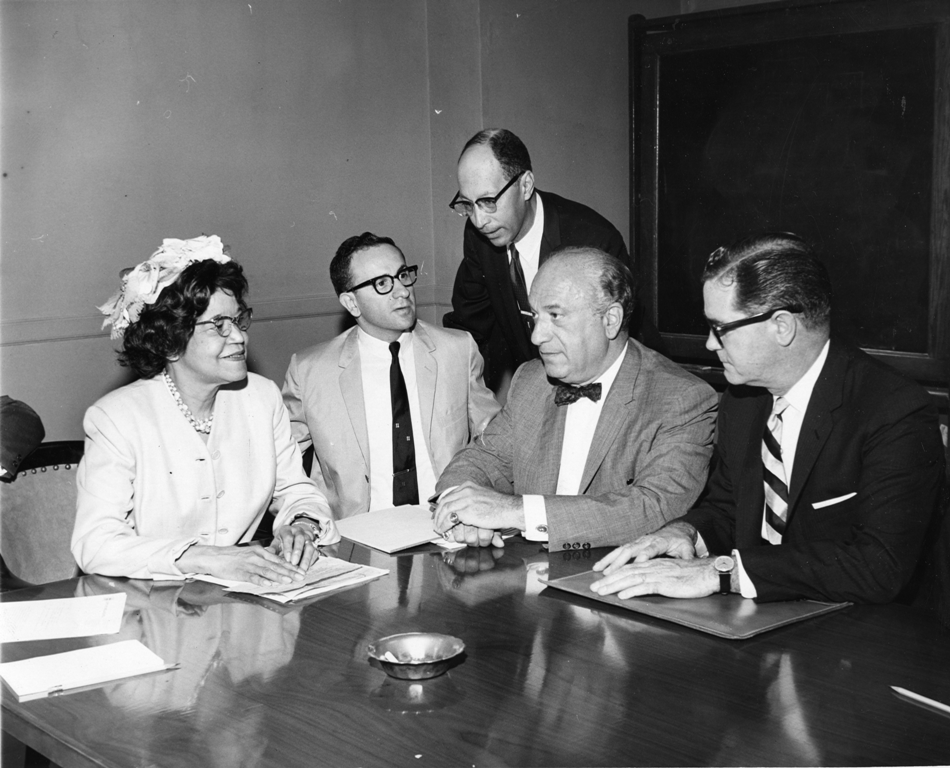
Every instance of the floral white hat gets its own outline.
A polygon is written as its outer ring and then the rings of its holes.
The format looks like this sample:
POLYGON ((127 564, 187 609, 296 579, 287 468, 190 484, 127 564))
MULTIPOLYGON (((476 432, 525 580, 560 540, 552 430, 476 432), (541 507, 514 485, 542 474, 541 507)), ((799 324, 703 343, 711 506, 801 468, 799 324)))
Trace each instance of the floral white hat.
POLYGON ((212 235, 183 240, 170 238, 164 239, 161 247, 147 260, 124 274, 119 291, 98 309, 107 316, 101 328, 112 326, 111 339, 121 338, 130 323, 137 321, 144 305, 154 303, 164 288, 175 282, 183 270, 192 263, 210 259, 220 263, 231 261, 219 237, 212 235))

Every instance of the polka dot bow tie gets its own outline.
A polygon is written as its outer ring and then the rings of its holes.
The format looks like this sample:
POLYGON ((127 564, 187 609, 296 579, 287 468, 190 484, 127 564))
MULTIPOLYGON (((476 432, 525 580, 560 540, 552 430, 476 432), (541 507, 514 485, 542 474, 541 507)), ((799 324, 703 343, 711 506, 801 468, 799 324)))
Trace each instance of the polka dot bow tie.
POLYGON ((592 383, 581 386, 574 386, 561 384, 557 385, 555 395, 555 405, 558 406, 568 405, 575 402, 585 396, 595 403, 601 399, 602 385, 599 383, 592 383))

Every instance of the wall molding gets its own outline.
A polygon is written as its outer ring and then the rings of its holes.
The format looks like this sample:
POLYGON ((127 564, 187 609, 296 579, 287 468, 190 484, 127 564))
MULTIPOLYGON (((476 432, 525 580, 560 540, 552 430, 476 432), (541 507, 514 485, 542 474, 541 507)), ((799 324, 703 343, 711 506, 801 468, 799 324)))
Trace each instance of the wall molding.
MULTIPOLYGON (((109 329, 102 330, 103 317, 100 313, 78 316, 13 320, 0 323, 0 347, 69 341, 109 336, 109 329)), ((314 318, 341 315, 344 311, 335 295, 310 295, 252 301, 255 321, 276 321, 314 318)), ((451 308, 451 289, 417 285, 416 290, 417 307, 419 311, 431 307, 437 307, 447 310, 451 308)))

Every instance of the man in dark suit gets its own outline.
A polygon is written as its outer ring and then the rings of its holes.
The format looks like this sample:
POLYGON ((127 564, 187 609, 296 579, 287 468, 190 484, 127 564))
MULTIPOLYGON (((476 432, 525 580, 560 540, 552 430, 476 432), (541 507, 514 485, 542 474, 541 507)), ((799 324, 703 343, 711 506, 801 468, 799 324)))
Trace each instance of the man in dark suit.
POLYGON ((922 389, 861 351, 830 336, 831 285, 826 271, 807 244, 792 234, 756 236, 711 254, 704 271, 704 310, 710 329, 707 347, 717 352, 730 385, 720 404, 715 468, 702 501, 682 518, 609 554, 594 566, 606 576, 591 586, 595 592, 625 597, 656 593, 676 597, 697 597, 728 590, 762 601, 804 598, 872 603, 892 601, 911 577, 920 556, 923 540, 936 508, 944 471, 936 410, 922 389))
POLYGON ((529 540, 548 541, 551 549, 578 549, 613 545, 651 531, 691 508, 706 481, 717 398, 710 387, 666 358, 628 338, 626 321, 634 302, 631 272, 613 256, 590 247, 558 251, 540 269, 529 296, 536 318, 532 340, 539 348, 541 360, 525 363, 514 376, 505 407, 470 445, 455 454, 435 487, 441 494, 435 514, 435 529, 467 544, 501 545, 498 530, 520 529, 529 540))
MULTIPOLYGON (((466 219, 463 241, 463 259, 456 276, 452 299, 453 310, 443 318, 443 326, 471 332, 485 361, 485 383, 496 392, 502 389, 520 364, 539 356, 531 340, 531 319, 528 297, 535 274, 551 253, 563 247, 592 246, 613 255, 633 270, 622 236, 610 222, 589 207, 535 188, 530 156, 522 141, 507 129, 485 129, 468 140, 457 163, 459 191, 449 206, 466 219)), ((639 303, 630 322, 632 336, 651 347, 663 351, 659 335, 653 325, 642 318, 639 303)))

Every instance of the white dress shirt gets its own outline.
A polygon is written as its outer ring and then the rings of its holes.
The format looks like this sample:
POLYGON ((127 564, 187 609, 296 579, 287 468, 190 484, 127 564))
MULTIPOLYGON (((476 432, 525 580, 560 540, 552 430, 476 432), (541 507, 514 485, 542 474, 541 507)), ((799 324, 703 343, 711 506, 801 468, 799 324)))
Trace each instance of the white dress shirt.
MULTIPOLYGON (((388 342, 375 338, 359 328, 357 332, 363 394, 369 446, 370 492, 370 511, 392 508, 393 500, 392 405, 389 379, 392 360, 388 342)), ((408 394, 414 445, 418 490, 421 504, 434 493, 436 479, 430 458, 423 425, 417 387, 413 335, 410 331, 400 335, 399 361, 408 394)))
MULTIPOLYGON (((789 405, 782 414, 782 438, 781 442, 782 462, 785 471, 787 487, 791 487, 792 474, 798 441, 806 411, 815 385, 828 356, 830 341, 826 341, 817 358, 806 372, 783 396, 789 405)), ((757 590, 744 569, 738 550, 733 550, 733 555, 736 560, 740 584, 740 591, 743 597, 756 598, 757 590)), ((765 513, 763 505, 762 535, 764 539, 765 513)), ((776 399, 773 395, 773 408, 776 399)))
MULTIPOLYGON (((525 235, 513 245, 517 248, 525 279, 526 288, 530 292, 531 286, 539 268, 540 250, 544 229, 544 212, 540 193, 534 192, 537 204, 534 220, 531 227, 525 235)), ((511 263, 511 252, 508 248, 508 262, 511 263)))
MULTIPOLYGON (((615 360, 606 371, 590 383, 600 383, 602 387, 601 398, 596 402, 584 397, 569 405, 559 407, 567 408, 556 495, 578 495, 589 451, 605 401, 622 364, 626 349, 624 344, 615 360)), ((548 541, 546 509, 543 496, 531 494, 523 496, 525 527, 524 537, 530 541, 548 541)))

